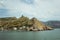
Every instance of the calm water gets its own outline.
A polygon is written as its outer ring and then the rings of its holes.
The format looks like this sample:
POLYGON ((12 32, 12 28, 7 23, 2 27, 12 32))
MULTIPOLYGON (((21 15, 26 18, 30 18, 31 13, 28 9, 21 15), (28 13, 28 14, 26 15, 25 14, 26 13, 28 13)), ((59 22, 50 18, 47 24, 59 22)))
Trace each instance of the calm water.
POLYGON ((33 32, 15 32, 17 31, 13 32, 0 32, 0 40, 60 40, 60 29, 56 29, 54 30, 49 31, 45 31, 33 32))

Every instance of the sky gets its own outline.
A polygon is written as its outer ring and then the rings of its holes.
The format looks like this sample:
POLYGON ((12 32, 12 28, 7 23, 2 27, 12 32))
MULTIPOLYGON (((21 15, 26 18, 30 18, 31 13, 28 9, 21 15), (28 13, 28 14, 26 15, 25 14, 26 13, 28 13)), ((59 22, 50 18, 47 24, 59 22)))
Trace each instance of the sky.
POLYGON ((0 17, 17 17, 17 18, 22 16, 23 15, 28 17, 31 18, 35 17, 36 18, 42 21, 56 20, 60 21, 60 0, 0 0, 0 17))

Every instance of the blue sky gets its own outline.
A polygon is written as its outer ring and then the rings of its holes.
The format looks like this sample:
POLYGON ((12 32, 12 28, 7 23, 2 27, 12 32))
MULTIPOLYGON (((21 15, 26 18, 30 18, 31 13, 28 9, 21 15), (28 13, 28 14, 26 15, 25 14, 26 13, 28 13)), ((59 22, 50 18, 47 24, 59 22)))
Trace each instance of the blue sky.
POLYGON ((13 16, 20 17, 22 15, 26 16, 30 18, 35 17, 40 20, 43 21, 53 20, 57 20, 60 21, 60 0, 0 0, 0 17, 15 17, 13 16))

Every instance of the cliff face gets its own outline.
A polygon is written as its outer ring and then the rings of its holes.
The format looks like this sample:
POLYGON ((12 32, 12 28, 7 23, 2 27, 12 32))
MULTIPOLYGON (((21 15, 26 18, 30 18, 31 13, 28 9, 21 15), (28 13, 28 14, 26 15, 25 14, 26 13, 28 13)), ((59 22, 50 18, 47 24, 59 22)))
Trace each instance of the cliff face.
POLYGON ((33 27, 37 28, 39 30, 51 30, 52 28, 47 26, 40 21, 35 18, 31 19, 33 20, 33 27))

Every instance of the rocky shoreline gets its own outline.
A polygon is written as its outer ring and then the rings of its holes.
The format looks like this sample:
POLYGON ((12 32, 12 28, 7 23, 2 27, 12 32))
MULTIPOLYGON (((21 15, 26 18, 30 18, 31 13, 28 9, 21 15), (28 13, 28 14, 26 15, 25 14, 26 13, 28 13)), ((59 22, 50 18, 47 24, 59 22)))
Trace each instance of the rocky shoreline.
POLYGON ((20 27, 19 29, 15 27, 14 27, 10 29, 8 29, 0 28, 0 31, 43 31, 50 30, 54 30, 51 28, 41 30, 43 29, 39 29, 31 27, 27 27, 23 26, 24 27, 20 27))

